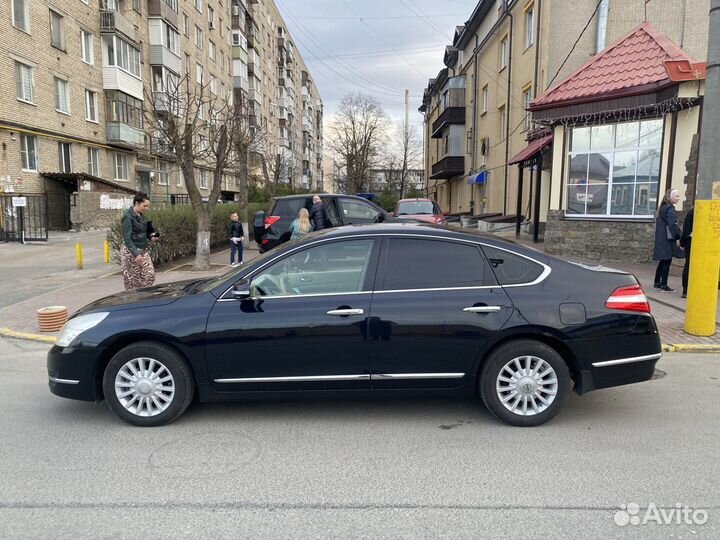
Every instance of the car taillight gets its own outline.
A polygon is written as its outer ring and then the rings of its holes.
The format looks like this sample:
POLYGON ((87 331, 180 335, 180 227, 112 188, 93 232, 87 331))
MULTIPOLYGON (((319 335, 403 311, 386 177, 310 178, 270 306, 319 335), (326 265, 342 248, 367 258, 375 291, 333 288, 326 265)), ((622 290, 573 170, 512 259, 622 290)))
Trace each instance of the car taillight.
POLYGON ((618 288, 614 290, 608 298, 605 304, 606 308, 610 309, 639 312, 644 313, 650 313, 651 309, 647 298, 641 286, 637 285, 632 285, 618 288))
POLYGON ((270 227, 281 219, 280 218, 279 216, 267 216, 265 219, 264 225, 266 229, 270 227))
POLYGON ((269 240, 265 238, 266 239, 262 239, 261 244, 264 245, 268 244, 269 242, 269 240))
POLYGON ((435 222, 436 224, 443 223, 445 221, 444 217, 440 216, 435 216, 435 222))

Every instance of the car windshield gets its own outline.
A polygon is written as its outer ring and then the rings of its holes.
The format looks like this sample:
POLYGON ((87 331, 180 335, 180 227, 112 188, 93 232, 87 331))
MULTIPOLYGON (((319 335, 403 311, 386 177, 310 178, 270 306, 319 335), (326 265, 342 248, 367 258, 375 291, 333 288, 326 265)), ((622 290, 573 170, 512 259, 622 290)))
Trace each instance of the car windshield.
POLYGON ((428 214, 430 215, 434 213, 433 204, 429 201, 410 201, 406 202, 401 202, 398 206, 397 215, 407 215, 428 214))

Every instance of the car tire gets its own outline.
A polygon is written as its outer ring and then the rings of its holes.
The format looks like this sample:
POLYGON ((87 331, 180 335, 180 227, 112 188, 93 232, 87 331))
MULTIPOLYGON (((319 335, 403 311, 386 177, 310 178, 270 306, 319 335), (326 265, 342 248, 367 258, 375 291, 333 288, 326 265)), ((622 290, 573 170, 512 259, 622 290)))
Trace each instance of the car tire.
POLYGON ((135 426, 152 427, 168 424, 180 416, 187 408, 193 399, 194 391, 194 380, 188 364, 179 354, 169 347, 157 342, 143 341, 127 346, 114 355, 105 370, 103 377, 103 388, 105 399, 113 413, 123 420, 135 426))
POLYGON ((559 411, 567 400, 571 387, 570 374, 566 363, 556 350, 546 344, 533 340, 516 340, 504 344, 493 350, 482 367, 479 382, 479 392, 486 407, 495 417, 510 425, 524 427, 538 426, 552 419, 559 411))

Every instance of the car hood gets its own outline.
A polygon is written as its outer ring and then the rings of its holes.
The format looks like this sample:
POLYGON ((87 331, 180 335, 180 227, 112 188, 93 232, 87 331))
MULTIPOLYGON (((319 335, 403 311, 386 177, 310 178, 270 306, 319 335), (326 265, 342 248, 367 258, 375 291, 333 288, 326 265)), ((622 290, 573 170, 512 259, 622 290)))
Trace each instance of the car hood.
POLYGON ((407 220, 412 220, 429 223, 435 224, 437 215, 427 214, 403 214, 398 216, 398 219, 407 220))
POLYGON ((188 294, 194 289, 193 284, 197 283, 200 279, 181 280, 145 288, 117 293, 97 300, 81 308, 76 314, 103 310, 108 311, 165 305, 174 302, 179 298, 188 294))

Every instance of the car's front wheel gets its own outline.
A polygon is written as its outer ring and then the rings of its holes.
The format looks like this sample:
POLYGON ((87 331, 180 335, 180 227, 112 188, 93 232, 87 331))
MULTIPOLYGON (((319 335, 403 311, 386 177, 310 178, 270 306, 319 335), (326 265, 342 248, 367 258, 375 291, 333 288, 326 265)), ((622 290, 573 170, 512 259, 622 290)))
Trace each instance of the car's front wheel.
POLYGON ((149 427, 158 426, 170 423, 184 412, 192 400, 194 391, 193 377, 186 361, 172 349, 159 343, 151 342, 138 342, 123 348, 111 359, 105 370, 103 378, 103 389, 105 398, 111 410, 124 421, 137 426, 149 427))
POLYGON ((511 425, 527 427, 543 424, 555 416, 568 398, 571 384, 569 370, 563 358, 550 346, 534 340, 518 340, 503 344, 492 352, 482 368, 479 384, 480 394, 488 410, 499 419, 511 425))

